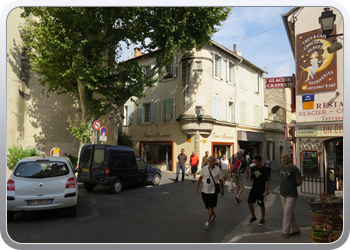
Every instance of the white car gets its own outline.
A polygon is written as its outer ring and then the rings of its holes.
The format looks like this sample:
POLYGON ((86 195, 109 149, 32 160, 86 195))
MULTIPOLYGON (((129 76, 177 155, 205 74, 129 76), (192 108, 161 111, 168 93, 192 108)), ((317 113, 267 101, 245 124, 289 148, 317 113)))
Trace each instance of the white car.
POLYGON ((73 217, 76 216, 76 207, 78 195, 78 187, 75 175, 75 172, 70 161, 67 157, 28 157, 19 161, 15 167, 7 183, 7 221, 12 221, 15 213, 21 211, 32 211, 65 208, 68 210, 69 216, 73 217))

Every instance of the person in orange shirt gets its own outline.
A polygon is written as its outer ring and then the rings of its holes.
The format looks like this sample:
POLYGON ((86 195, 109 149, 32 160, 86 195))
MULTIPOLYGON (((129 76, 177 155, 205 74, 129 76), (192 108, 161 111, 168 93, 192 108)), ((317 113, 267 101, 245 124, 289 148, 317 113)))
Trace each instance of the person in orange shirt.
POLYGON ((197 154, 193 151, 191 156, 190 157, 191 173, 193 175, 193 179, 192 182, 194 183, 196 180, 196 173, 198 169, 199 158, 197 154))

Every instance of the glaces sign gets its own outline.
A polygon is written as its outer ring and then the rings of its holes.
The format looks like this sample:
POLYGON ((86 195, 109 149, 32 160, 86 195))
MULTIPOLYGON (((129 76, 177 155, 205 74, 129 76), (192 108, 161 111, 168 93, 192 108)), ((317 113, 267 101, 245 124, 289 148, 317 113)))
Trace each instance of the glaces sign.
POLYGON ((297 48, 296 59, 297 64, 296 68, 297 82, 297 94, 303 94, 312 92, 327 91, 337 89, 337 70, 336 53, 328 54, 327 49, 331 44, 331 40, 326 38, 326 36, 322 34, 321 29, 316 30, 300 34, 296 36, 296 44, 297 48))

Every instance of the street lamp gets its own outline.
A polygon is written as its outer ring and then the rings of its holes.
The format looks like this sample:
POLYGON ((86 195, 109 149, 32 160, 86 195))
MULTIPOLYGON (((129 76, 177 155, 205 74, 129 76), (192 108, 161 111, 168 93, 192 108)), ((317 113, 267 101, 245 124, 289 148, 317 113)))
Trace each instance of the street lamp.
POLYGON ((336 18, 336 16, 330 8, 324 8, 324 10, 319 18, 319 22, 321 26, 322 34, 325 34, 327 38, 332 37, 336 37, 344 34, 339 34, 331 35, 333 32, 334 22, 336 18))

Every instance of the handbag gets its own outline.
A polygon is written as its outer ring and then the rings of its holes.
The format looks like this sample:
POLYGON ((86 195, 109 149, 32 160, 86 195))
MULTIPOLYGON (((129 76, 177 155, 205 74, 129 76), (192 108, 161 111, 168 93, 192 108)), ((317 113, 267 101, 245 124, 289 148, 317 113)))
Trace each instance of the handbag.
POLYGON ((215 193, 220 193, 220 185, 217 183, 215 181, 211 173, 210 168, 208 165, 208 169, 210 173, 211 177, 212 178, 215 185, 215 193))

